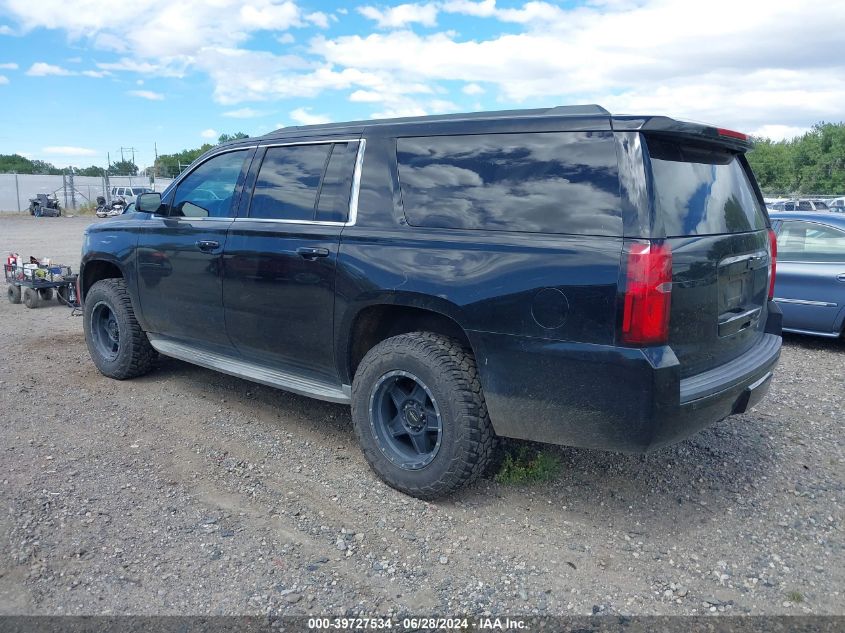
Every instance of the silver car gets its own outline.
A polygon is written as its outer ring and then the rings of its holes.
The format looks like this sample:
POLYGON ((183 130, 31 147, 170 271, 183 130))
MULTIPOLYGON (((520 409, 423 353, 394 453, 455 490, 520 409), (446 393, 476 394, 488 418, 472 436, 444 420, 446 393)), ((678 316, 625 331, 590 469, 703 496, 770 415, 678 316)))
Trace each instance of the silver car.
POLYGON ((772 225, 777 235, 777 255, 774 298, 783 313, 783 330, 792 332, 829 337, 843 336, 843 322, 845 318, 845 215, 836 213, 796 211, 770 214, 772 225))

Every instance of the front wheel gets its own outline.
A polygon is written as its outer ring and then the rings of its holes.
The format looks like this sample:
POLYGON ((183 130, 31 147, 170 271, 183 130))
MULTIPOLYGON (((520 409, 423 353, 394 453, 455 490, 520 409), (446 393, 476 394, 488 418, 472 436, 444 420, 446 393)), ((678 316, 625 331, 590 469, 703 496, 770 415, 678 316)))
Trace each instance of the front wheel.
POLYGON ((146 334, 137 322, 125 281, 120 278, 111 278, 99 281, 93 285, 86 295, 83 312, 85 337, 91 358, 101 373, 109 377, 121 380, 142 375, 151 370, 157 354, 150 344, 146 334))
POLYGON ((10 303, 15 304, 20 304, 22 295, 20 287, 13 284, 9 284, 7 290, 7 296, 10 303))
POLYGON ((431 499, 444 496, 473 481, 485 470, 493 455, 496 442, 482 392, 474 357, 459 341, 432 333, 417 332, 393 337, 380 343, 368 352, 357 369, 352 385, 352 411, 355 430, 365 456, 373 470, 390 486, 418 498, 431 499))
POLYGON ((27 287, 23 289, 22 297, 24 305, 30 309, 35 309, 39 304, 39 300, 37 291, 31 288, 27 287))

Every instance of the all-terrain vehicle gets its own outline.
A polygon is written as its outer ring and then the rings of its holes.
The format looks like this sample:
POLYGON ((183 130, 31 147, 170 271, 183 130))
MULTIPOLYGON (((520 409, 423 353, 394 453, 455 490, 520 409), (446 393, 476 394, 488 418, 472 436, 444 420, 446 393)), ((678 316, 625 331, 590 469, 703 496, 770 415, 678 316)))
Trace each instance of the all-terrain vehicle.
POLYGON ((51 197, 44 193, 38 193, 35 198, 30 198, 29 211, 31 215, 39 217, 56 217, 61 216, 61 209, 55 194, 51 197))

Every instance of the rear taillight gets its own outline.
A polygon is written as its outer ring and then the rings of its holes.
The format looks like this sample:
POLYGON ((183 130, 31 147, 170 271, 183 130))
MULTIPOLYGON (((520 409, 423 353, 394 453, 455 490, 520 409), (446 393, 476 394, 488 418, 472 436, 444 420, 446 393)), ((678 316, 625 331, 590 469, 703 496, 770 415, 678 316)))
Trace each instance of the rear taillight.
POLYGON ((768 232, 769 236, 769 245, 770 267, 769 286, 768 299, 773 300, 774 296, 776 273, 777 247, 776 235, 773 229, 770 228, 768 232))
POLYGON ((741 132, 736 131, 722 128, 718 128, 717 131, 720 136, 735 138, 740 140, 747 141, 748 139, 748 135, 741 132))
POLYGON ((632 242, 625 247, 627 252, 625 284, 623 299, 623 315, 621 329, 621 340, 626 344, 640 346, 662 344, 668 340, 672 275, 672 256, 669 244, 654 242, 632 242))

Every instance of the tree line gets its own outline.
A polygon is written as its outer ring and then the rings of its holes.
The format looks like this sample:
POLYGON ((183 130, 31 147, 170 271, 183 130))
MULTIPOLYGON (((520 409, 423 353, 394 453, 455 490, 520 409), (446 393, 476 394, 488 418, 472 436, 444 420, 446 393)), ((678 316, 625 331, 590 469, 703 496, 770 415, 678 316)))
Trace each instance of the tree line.
MULTIPOLYGON (((173 154, 165 154, 159 155, 154 164, 155 174, 164 177, 175 177, 186 167, 192 163, 198 157, 214 146, 214 145, 207 143, 195 149, 186 149, 173 154)), ((238 139, 249 138, 248 135, 242 132, 238 132, 234 134, 221 134, 218 139, 218 144, 238 139)))
POLYGON ((845 193, 845 123, 828 123, 820 122, 802 136, 789 140, 775 142, 768 139, 755 139, 754 149, 748 153, 748 159, 762 190, 767 194, 776 195, 804 194, 835 195, 845 193))
MULTIPOLYGON (((36 174, 41 175, 60 175, 69 173, 69 168, 59 168, 46 161, 29 159, 19 154, 0 154, 0 173, 36 174)), ((170 177, 178 175, 180 171, 207 150, 211 148, 213 144, 204 144, 199 148, 187 150, 173 154, 160 155, 153 166, 143 171, 149 173, 154 169, 157 176, 170 177)), ((107 169, 97 165, 81 168, 74 168, 74 174, 81 176, 124 175, 137 176, 141 170, 132 160, 125 159, 120 161, 112 162, 107 169)), ((245 138, 249 136, 241 131, 234 134, 222 134, 218 139, 218 143, 245 138)))

